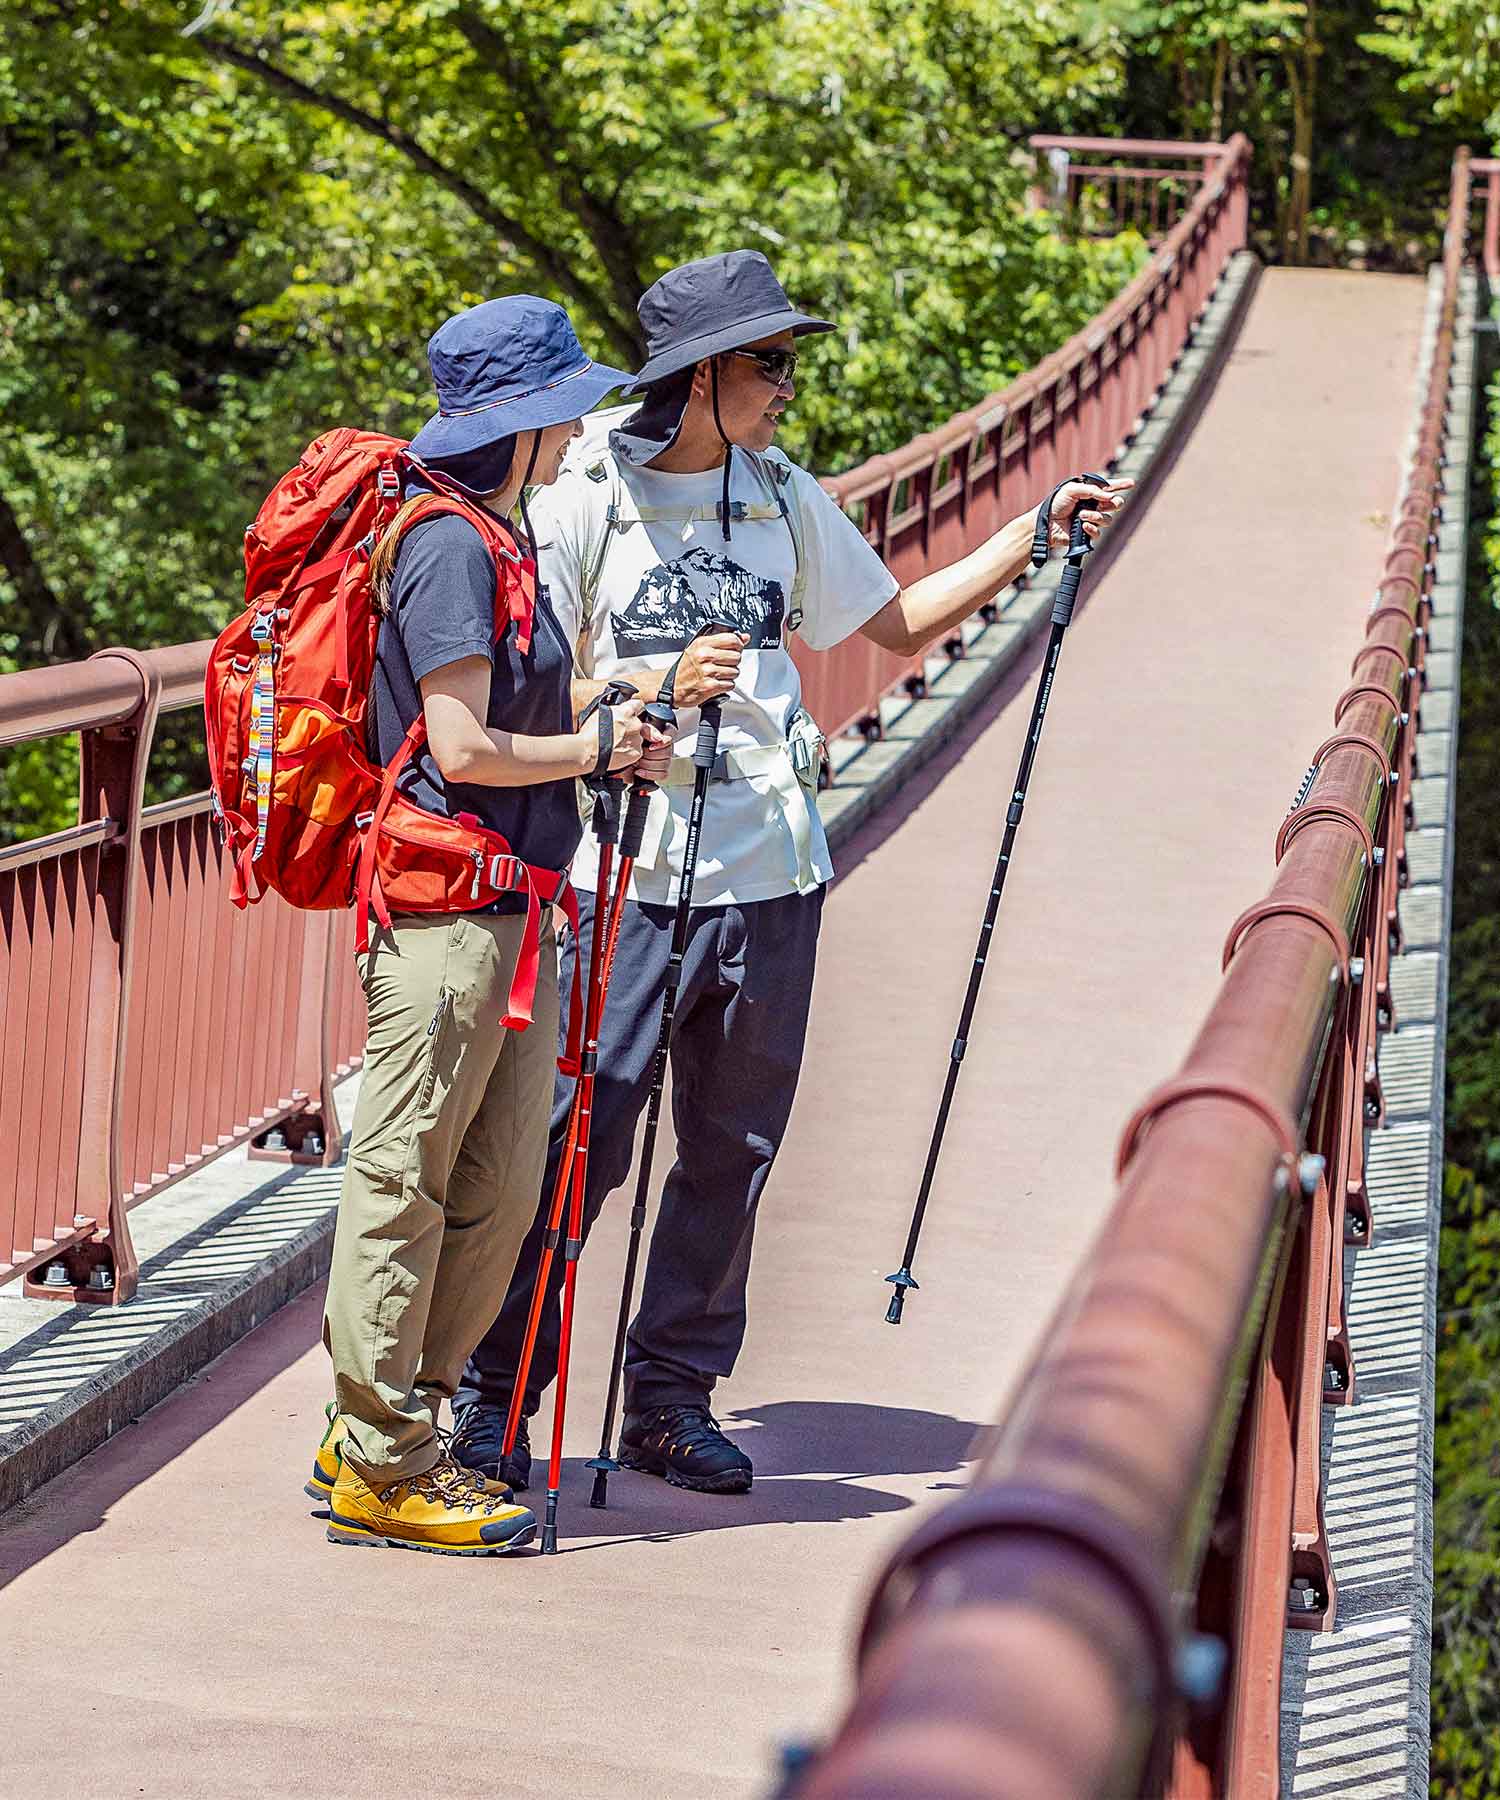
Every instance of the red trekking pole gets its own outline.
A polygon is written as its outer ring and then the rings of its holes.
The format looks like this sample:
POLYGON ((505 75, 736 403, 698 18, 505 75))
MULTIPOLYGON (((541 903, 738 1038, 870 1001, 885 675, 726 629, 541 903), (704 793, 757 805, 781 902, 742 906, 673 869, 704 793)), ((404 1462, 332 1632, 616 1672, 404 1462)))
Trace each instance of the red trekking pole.
MULTIPOLYGON (((599 931, 606 887, 603 874, 612 845, 600 842, 601 877, 594 924, 591 972, 598 971, 589 988, 593 1015, 586 1014, 585 1039, 580 1065, 577 1106, 578 1126, 571 1166, 571 1189, 564 1254, 565 1265, 553 1425, 541 1545, 544 1555, 557 1552, 557 1515, 578 1258, 581 1254, 592 1097, 600 1023, 633 867, 640 848, 653 787, 648 783, 634 783, 621 835, 619 865, 604 932, 599 931)), ((518 1418, 533 1334, 529 1328, 526 1352, 512 1399, 512 1417, 518 1418)), ((543 1255, 551 1258, 547 1245, 556 1243, 556 1224, 550 1219, 543 1255)), ((533 1313, 539 1316, 537 1301, 545 1281, 545 1264, 533 1297, 533 1313)), ((560 1210, 560 1188, 554 1196, 554 1208, 560 1210)))
MULTIPOLYGON (((585 1008, 583 1052, 568 1119, 567 1132, 549 1205, 541 1255, 534 1284, 521 1353, 506 1420, 502 1454, 510 1456, 518 1433, 526 1385, 538 1333, 548 1282, 574 1168, 580 1153, 586 1162, 593 1079, 600 1019, 607 985, 609 957, 604 950, 611 913, 610 884, 617 816, 614 800, 619 785, 603 777, 596 787, 592 825, 599 843, 599 863, 585 1008)), ((595 704, 606 706, 622 703, 636 692, 629 683, 612 683, 595 704)), ((555 1497, 549 1495, 549 1510, 555 1509, 555 1497)))

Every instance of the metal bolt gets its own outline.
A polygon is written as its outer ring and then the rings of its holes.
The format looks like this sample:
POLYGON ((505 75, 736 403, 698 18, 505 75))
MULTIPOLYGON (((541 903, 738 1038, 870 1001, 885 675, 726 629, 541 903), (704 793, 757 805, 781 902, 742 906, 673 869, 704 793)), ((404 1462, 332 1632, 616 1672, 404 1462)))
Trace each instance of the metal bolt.
POLYGON ((42 1285, 50 1287, 69 1287, 71 1283, 66 1264, 59 1260, 46 1265, 42 1285))
POLYGON ((114 1284, 113 1272, 106 1264, 97 1264, 89 1270, 87 1286, 90 1291, 100 1292, 112 1290, 114 1284))
POLYGON ((284 1150, 288 1147, 285 1132, 281 1127, 275 1127, 267 1132, 262 1142, 262 1148, 270 1150, 284 1150))
POLYGON ((325 1148, 325 1143, 322 1133, 315 1128, 309 1130, 306 1134, 303 1141, 303 1149, 307 1154, 322 1155, 325 1148))
POLYGON ((1365 960, 1361 957, 1355 957, 1350 959, 1349 968, 1349 975, 1352 984, 1359 985, 1363 981, 1365 973, 1365 960))
POLYGON ((1326 1167, 1326 1159, 1317 1153, 1303 1153, 1298 1160, 1298 1176, 1299 1184, 1304 1195, 1310 1197, 1315 1194, 1326 1167))
POLYGON ((1346 1234, 1353 1238, 1363 1238, 1366 1234, 1366 1223, 1364 1218, 1356 1213, 1351 1213, 1346 1216, 1346 1234))
POLYGON ((1294 1577, 1291 1583, 1288 1600, 1290 1609, 1294 1611, 1315 1611, 1320 1609, 1321 1599, 1313 1583, 1307 1576, 1294 1577))
POLYGON ((1383 867, 1386 853, 1384 847, 1376 846, 1374 853, 1374 864, 1376 868, 1383 867))
POLYGON ((1323 1387, 1326 1392, 1342 1392, 1346 1385, 1342 1370, 1335 1364, 1331 1362, 1325 1362, 1323 1387))
POLYGON ((1221 1696, 1228 1665, 1228 1647, 1220 1637, 1195 1632, 1187 1635, 1177 1647, 1174 1658, 1174 1672, 1178 1690, 1190 1704, 1204 1706, 1213 1704, 1221 1696))

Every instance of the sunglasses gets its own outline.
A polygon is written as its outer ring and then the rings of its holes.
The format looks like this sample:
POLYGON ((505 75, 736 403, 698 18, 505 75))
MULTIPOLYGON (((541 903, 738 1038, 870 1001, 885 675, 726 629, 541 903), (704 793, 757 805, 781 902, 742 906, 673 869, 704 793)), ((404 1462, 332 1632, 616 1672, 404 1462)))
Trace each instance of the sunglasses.
POLYGON ((794 381, 799 360, 798 353, 792 349, 746 350, 737 349, 728 353, 755 362, 765 379, 775 386, 787 385, 794 381))

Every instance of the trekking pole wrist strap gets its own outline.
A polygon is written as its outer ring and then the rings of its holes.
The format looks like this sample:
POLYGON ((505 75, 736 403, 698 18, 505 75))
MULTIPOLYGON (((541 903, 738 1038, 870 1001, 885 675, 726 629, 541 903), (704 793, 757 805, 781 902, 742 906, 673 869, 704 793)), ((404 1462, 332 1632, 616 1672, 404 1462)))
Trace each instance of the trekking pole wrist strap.
MULTIPOLYGON (((1042 568, 1049 556, 1052 506, 1058 495, 1064 488, 1077 483, 1088 483, 1102 488, 1108 485, 1106 476, 1085 472, 1058 483, 1038 507, 1030 559, 1033 567, 1042 568)), ((1077 528, 1078 510, 1074 509, 1074 539, 1080 535, 1077 528)), ((1076 546, 1070 542, 1069 554, 1079 553, 1076 546)), ((1080 548, 1085 552, 1089 547, 1086 540, 1080 548)))
POLYGON ((591 788, 608 780, 610 761, 614 750, 615 736, 612 708, 634 696, 638 690, 631 683, 621 680, 612 680, 583 709, 577 721, 580 731, 597 712, 598 716, 598 750, 593 767, 581 778, 591 788))

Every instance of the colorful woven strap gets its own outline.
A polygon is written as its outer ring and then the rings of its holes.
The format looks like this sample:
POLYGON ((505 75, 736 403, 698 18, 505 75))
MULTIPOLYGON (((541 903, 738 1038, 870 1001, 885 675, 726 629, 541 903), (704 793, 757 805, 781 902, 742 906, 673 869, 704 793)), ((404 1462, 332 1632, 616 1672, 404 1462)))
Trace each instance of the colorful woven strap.
POLYGON ((275 663, 278 652, 274 640, 274 613, 260 612, 251 627, 251 637, 258 647, 252 690, 248 764, 255 781, 256 809, 256 833, 250 861, 259 859, 267 842, 272 792, 275 731, 275 663))

